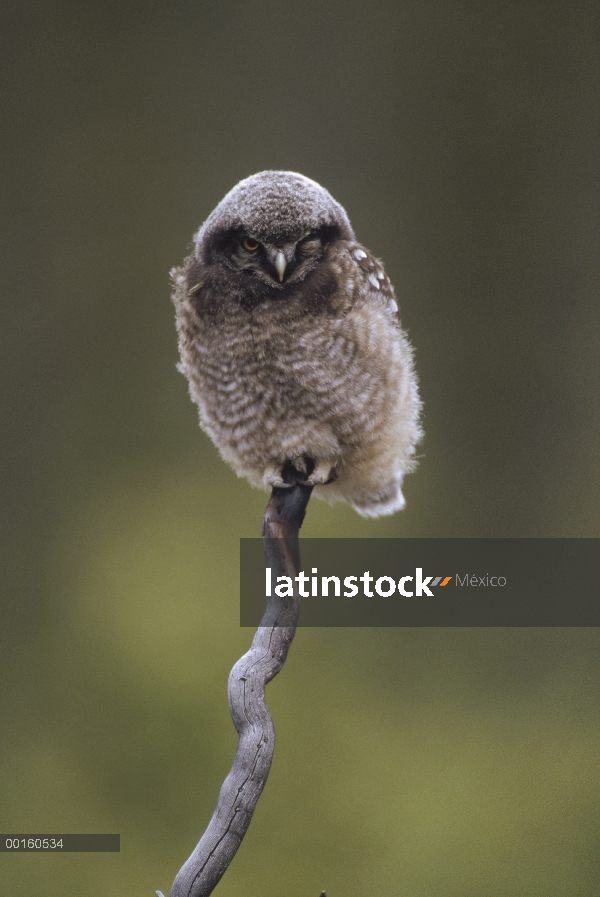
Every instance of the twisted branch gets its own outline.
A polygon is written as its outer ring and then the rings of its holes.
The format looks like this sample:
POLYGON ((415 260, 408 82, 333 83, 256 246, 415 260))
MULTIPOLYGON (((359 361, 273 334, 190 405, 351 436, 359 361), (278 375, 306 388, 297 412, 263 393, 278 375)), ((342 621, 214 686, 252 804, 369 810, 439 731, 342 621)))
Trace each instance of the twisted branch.
MULTIPOLYGON (((169 897, 206 897, 212 892, 231 862, 247 830, 270 769, 274 749, 275 729, 265 702, 265 687, 282 668, 295 633, 299 611, 299 597, 295 586, 293 599, 274 596, 268 600, 267 607, 250 649, 234 666, 230 673, 228 688, 230 712, 239 737, 238 746, 231 770, 222 786, 216 809, 202 838, 175 878, 169 897)), ((283 478, 290 488, 274 488, 264 515, 262 532, 267 563, 275 575, 297 576, 300 560, 298 534, 313 487, 300 484, 304 476, 289 464, 284 468, 283 478)))

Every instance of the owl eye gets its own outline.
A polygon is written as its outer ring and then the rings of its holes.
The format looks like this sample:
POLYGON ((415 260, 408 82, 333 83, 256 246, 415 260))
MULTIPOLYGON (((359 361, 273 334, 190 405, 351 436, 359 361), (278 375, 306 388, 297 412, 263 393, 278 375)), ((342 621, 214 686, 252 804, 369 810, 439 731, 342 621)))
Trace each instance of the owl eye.
POLYGON ((242 241, 242 245, 244 249, 250 252, 253 252, 257 250, 259 246, 259 243, 251 238, 245 237, 242 241))

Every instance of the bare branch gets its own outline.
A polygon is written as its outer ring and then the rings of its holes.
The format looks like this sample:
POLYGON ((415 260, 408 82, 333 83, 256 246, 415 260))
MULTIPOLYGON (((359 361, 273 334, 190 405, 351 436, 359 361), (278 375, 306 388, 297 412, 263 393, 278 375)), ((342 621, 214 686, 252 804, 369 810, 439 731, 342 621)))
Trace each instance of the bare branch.
MULTIPOLYGON (((177 874, 170 892, 170 897, 206 897, 212 892, 231 862, 247 830, 270 769, 274 749, 275 729, 265 702, 265 685, 275 677, 282 667, 294 636, 299 612, 299 597, 295 586, 293 599, 274 596, 270 599, 249 651, 234 665, 229 678, 229 705, 233 721, 239 736, 238 746, 231 770, 221 789, 216 809, 204 834, 193 852, 177 874)), ((274 488, 263 518, 263 535, 267 565, 271 567, 274 575, 297 576, 300 562, 298 536, 312 488, 301 483, 305 476, 287 464, 282 475, 288 488, 274 488)))

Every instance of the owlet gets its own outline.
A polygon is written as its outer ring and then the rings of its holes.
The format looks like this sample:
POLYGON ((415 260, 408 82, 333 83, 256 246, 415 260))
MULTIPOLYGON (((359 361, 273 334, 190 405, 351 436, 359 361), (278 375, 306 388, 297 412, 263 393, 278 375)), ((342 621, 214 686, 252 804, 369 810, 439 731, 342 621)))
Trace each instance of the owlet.
POLYGON ((314 494, 327 500, 349 502, 362 516, 371 517, 394 513, 405 505, 401 489, 403 475, 415 467, 414 449, 422 435, 419 422, 421 408, 411 346, 401 327, 393 288, 379 261, 357 242, 345 210, 317 183, 294 172, 265 171, 239 182, 217 206, 196 234, 193 253, 172 274, 182 372, 189 380, 190 394, 199 409, 200 424, 238 474, 257 486, 283 486, 282 468, 291 462, 315 488, 314 494))

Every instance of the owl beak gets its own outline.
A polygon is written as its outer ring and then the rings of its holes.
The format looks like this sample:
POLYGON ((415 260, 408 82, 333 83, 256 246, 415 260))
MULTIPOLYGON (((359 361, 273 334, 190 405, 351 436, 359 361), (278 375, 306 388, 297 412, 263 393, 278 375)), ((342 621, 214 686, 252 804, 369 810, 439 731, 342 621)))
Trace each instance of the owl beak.
POLYGON ((282 282, 284 277, 285 270, 287 265, 287 261, 283 251, 279 250, 276 255, 274 261, 274 265, 277 271, 279 277, 279 281, 282 282))

